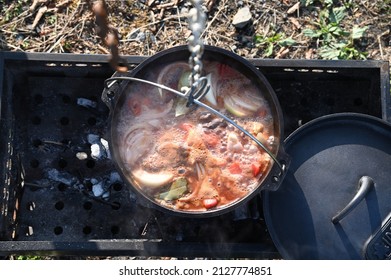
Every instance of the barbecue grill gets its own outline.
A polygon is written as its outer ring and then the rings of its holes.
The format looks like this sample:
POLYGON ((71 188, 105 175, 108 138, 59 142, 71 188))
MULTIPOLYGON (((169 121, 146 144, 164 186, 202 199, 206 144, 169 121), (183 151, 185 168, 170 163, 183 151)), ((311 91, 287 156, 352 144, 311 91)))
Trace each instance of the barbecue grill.
MULTIPOLYGON (((271 239, 264 220, 261 197, 257 196, 245 205, 221 216, 206 218, 183 218, 160 212, 140 199, 125 186, 115 169, 107 145, 107 123, 109 111, 100 98, 102 92, 104 80, 111 76, 113 71, 107 63, 109 57, 102 55, 46 54, 2 52, 0 56, 1 121, 0 148, 0 177, 3 182, 0 186, 0 254, 84 255, 171 256, 175 257, 238 258, 268 259, 281 257, 271 239)), ((284 114, 284 135, 288 136, 301 125, 318 117, 341 112, 353 112, 367 114, 391 122, 391 109, 388 61, 343 61, 279 60, 249 59, 264 74, 276 92, 284 114)), ((132 69, 147 57, 127 55, 126 59, 132 69)))

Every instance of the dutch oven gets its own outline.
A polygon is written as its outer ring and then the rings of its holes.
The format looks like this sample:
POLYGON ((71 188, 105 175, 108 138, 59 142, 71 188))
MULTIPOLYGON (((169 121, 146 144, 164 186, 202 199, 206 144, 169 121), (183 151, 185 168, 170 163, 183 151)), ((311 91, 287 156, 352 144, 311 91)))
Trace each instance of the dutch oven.
POLYGON ((344 113, 321 117, 309 122, 296 130, 284 142, 285 149, 291 160, 286 176, 277 191, 264 191, 263 200, 265 220, 271 236, 278 250, 284 259, 389 259, 391 255, 391 137, 391 125, 383 120, 367 115, 351 113, 344 113))
MULTIPOLYGON (((188 65, 190 53, 187 46, 178 46, 158 53, 146 59, 130 72, 124 73, 115 72, 112 78, 106 80, 106 86, 102 94, 102 99, 110 109, 109 141, 111 154, 118 170, 125 183, 145 201, 150 203, 159 210, 186 217, 210 217, 228 212, 248 201, 263 190, 276 190, 284 175, 284 169, 288 161, 288 157, 284 152, 279 140, 283 138, 283 122, 281 109, 277 98, 272 88, 264 76, 248 61, 233 53, 217 47, 209 46, 204 46, 203 61, 208 61, 212 63, 219 63, 230 67, 248 79, 251 83, 257 87, 257 94, 265 100, 270 109, 274 134, 272 147, 266 148, 274 159, 270 161, 269 167, 264 172, 254 188, 245 195, 222 206, 210 207, 189 211, 172 207, 158 201, 152 196, 144 192, 137 182, 135 173, 130 172, 126 161, 122 156, 123 152, 119 147, 123 137, 118 133, 119 127, 123 121, 123 113, 129 110, 128 104, 129 92, 141 83, 135 79, 140 79, 144 81, 156 80, 153 73, 162 65, 169 65, 173 63, 179 68, 188 65), (135 78, 130 80, 125 78, 135 78)), ((158 91, 152 84, 147 90, 155 90, 157 95, 162 94, 163 90, 158 91)), ((178 182, 179 186, 174 188, 182 190, 182 182, 178 182)), ((167 192, 171 192, 172 185, 167 192)), ((169 80, 168 86, 172 87, 169 80)), ((174 87, 179 82, 175 81, 174 87)), ((134 153, 138 152, 136 147, 134 153)), ((157 80, 160 82, 158 74, 157 80)), ((194 169, 199 168, 195 165, 194 169)))

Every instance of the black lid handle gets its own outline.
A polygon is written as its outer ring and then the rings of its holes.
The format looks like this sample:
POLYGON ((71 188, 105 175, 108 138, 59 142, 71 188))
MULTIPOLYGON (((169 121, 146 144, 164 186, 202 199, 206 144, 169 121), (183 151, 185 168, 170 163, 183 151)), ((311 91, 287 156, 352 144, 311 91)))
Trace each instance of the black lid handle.
POLYGON ((353 198, 339 213, 334 216, 331 220, 334 224, 338 223, 352 211, 364 198, 374 185, 374 182, 372 178, 368 176, 364 176, 360 178, 358 185, 358 190, 356 194, 353 198))

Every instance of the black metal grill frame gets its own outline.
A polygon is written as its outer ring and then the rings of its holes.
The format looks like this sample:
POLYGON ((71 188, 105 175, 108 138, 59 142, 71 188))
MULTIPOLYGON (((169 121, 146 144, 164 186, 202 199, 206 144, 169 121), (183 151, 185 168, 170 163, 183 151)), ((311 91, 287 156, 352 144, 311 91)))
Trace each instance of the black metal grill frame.
MULTIPOLYGON (((264 259, 280 257, 269 236, 264 222, 260 197, 254 199, 242 209, 215 218, 199 219, 180 218, 159 212, 144 203, 120 183, 109 185, 110 198, 105 200, 92 196, 88 179, 97 177, 106 180, 110 173, 115 171, 109 159, 83 161, 75 158, 75 152, 88 151, 90 147, 86 139, 86 134, 96 134, 103 138, 106 133, 108 110, 100 100, 104 80, 114 74, 107 62, 109 57, 102 55, 54 54, 1 52, 0 57, 1 120, 0 153, 0 171, 2 183, 0 187, 0 254, 87 255, 118 255, 228 258, 239 257, 264 259), (50 168, 73 175, 79 185, 66 182, 54 182, 47 179, 47 173, 50 168), (76 106, 76 98, 90 99, 99 105, 94 109, 76 106)), ((363 61, 277 60, 249 59, 265 75, 276 92, 282 107, 285 123, 285 137, 302 123, 323 115, 341 112, 355 112, 369 114, 391 122, 391 111, 389 73, 389 64, 385 61, 363 61)), ((126 59, 133 68, 147 57, 127 56, 126 59)))

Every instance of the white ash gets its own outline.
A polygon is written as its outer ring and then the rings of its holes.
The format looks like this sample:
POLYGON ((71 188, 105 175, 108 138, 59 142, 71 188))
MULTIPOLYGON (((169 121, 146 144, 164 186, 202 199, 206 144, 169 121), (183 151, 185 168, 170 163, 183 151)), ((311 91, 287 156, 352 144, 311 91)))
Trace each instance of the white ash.
POLYGON ((97 103, 91 100, 84 98, 78 98, 77 100, 77 104, 80 106, 88 108, 95 108, 97 107, 97 103))
POLYGON ((78 152, 77 154, 76 152, 76 157, 80 160, 86 160, 88 157, 87 153, 83 152, 78 152))
POLYGON ((87 140, 90 145, 91 143, 91 157, 96 160, 108 158, 110 159, 111 158, 108 141, 95 134, 88 134, 87 136, 87 140))
POLYGON ((47 170, 47 177, 51 180, 62 183, 69 186, 73 186, 77 184, 78 183, 78 179, 70 174, 66 172, 57 170, 58 169, 51 169, 47 170))
POLYGON ((115 172, 111 172, 110 174, 109 183, 112 184, 117 183, 121 183, 123 182, 121 177, 119 173, 114 171, 115 172))
MULTIPOLYGON (((99 197, 103 195, 105 193, 104 186, 103 182, 102 181, 97 183, 92 186, 92 191, 95 197, 99 197)), ((91 182, 92 184, 92 179, 91 182)))
POLYGON ((109 150, 109 145, 108 141, 103 138, 101 138, 100 141, 106 153, 107 158, 110 159, 111 159, 110 148, 109 150))
POLYGON ((108 191, 107 191, 102 194, 102 198, 105 200, 108 200, 110 196, 110 192, 108 191))
POLYGON ((95 197, 99 197, 107 201, 110 197, 110 188, 113 184, 117 183, 121 183, 123 182, 118 172, 114 171, 109 174, 101 178, 89 178, 85 180, 89 181, 92 185, 92 192, 95 197))
POLYGON ((100 142, 100 136, 95 134, 88 134, 87 136, 87 140, 89 144, 95 144, 100 142))
POLYGON ((101 159, 103 156, 103 154, 99 144, 92 144, 91 147, 91 157, 94 159, 101 159))

